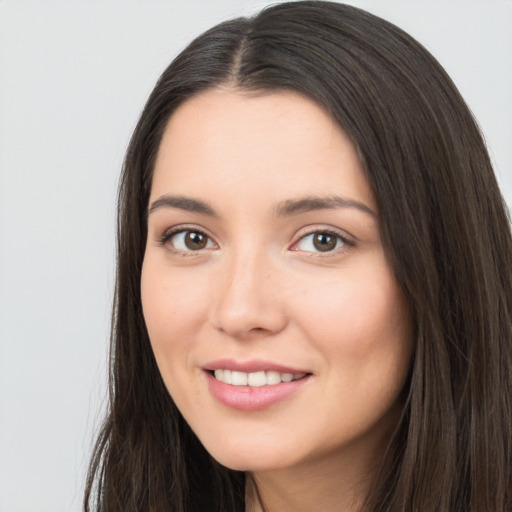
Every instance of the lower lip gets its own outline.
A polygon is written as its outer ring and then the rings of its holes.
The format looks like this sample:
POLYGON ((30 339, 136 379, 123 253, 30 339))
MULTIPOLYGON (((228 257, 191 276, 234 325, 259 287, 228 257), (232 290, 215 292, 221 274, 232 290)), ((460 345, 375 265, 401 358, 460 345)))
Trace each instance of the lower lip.
POLYGON ((210 372, 206 372, 209 389, 213 396, 220 402, 228 407, 244 411, 256 411, 265 409, 273 405, 286 399, 299 390, 310 379, 309 375, 294 381, 272 385, 267 385, 258 387, 242 386, 236 386, 224 383, 216 379, 210 372))

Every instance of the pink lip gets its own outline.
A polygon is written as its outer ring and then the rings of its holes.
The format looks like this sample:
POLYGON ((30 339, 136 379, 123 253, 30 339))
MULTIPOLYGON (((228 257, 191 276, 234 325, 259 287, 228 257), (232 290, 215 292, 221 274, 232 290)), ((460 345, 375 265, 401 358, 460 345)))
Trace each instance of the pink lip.
POLYGON ((230 360, 217 360, 204 367, 208 386, 211 393, 219 402, 228 407, 244 411, 257 411, 265 409, 289 397, 301 389, 310 379, 312 375, 305 371, 261 361, 237 362, 230 360), (236 386, 224 383, 216 379, 210 372, 215 369, 227 369, 233 371, 240 371, 248 373, 260 371, 277 371, 281 373, 290 373, 295 374, 306 373, 305 377, 290 382, 269 386, 254 387, 246 386, 236 386))
POLYGON ((203 369, 211 371, 218 369, 225 369, 233 371, 239 371, 247 373, 262 371, 276 371, 280 373, 289 373, 293 374, 310 373, 309 370, 293 368, 263 360, 254 360, 242 362, 231 359, 220 359, 208 363, 203 369))

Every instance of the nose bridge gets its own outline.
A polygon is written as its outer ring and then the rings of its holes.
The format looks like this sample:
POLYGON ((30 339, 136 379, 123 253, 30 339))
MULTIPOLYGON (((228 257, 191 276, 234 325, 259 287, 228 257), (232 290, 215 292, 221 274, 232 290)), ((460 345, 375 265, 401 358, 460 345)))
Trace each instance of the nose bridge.
MULTIPOLYGON (((229 256, 226 267, 227 276, 226 283, 227 288, 232 292, 237 293, 241 293, 248 292, 262 276, 260 275, 263 271, 264 267, 264 256, 261 252, 255 253, 247 248, 235 251, 229 256)), ((267 271, 270 269, 267 266, 267 271)))
POLYGON ((283 305, 279 292, 279 288, 277 280, 278 272, 272 259, 266 251, 245 246, 230 251, 223 262, 222 268, 219 273, 219 285, 216 299, 213 309, 213 321, 216 327, 229 335, 240 338, 256 332, 265 333, 275 333, 282 329, 286 322, 283 305))

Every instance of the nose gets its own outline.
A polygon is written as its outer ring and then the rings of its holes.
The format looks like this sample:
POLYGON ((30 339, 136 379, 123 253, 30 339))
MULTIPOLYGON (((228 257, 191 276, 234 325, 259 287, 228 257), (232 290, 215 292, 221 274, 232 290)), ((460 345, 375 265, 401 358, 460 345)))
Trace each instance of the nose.
POLYGON ((268 260, 261 256, 251 255, 238 255, 225 262, 216 279, 217 287, 211 309, 211 321, 216 329, 231 337, 242 340, 257 337, 263 337, 278 333, 284 329, 287 323, 287 319, 282 291, 279 281, 279 273, 268 260))

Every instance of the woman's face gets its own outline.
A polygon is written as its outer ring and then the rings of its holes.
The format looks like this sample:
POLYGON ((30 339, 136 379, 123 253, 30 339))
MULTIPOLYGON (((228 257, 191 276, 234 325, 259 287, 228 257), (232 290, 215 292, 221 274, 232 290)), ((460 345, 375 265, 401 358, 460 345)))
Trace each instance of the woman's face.
POLYGON ((141 280, 143 311, 156 361, 166 386, 186 420, 214 459, 233 469, 257 471, 299 467, 318 461, 370 458, 384 445, 400 411, 399 396, 408 372, 412 348, 410 314, 387 261, 379 235, 378 210, 354 148, 348 137, 317 104, 293 92, 278 92, 252 96, 231 90, 214 88, 187 101, 173 115, 165 131, 156 162, 148 211, 148 236, 141 280))

